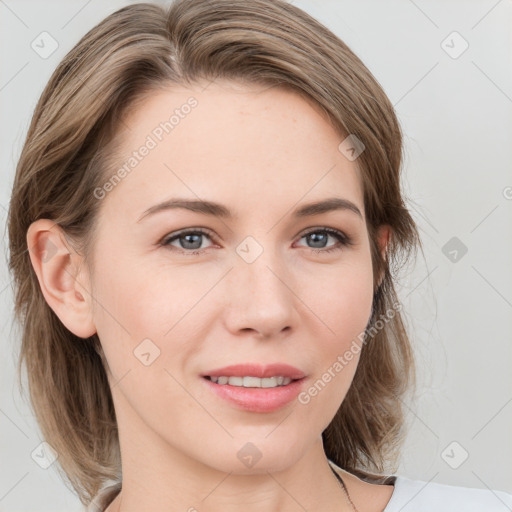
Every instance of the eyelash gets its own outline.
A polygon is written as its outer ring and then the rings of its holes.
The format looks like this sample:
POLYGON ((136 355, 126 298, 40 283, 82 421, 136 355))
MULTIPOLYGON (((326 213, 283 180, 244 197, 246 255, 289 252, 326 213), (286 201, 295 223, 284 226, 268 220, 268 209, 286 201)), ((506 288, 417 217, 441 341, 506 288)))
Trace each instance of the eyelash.
MULTIPOLYGON (((332 236, 338 240, 339 244, 338 244, 326 249, 322 249, 308 248, 315 254, 321 253, 322 254, 329 253, 353 245, 352 239, 348 236, 340 231, 330 228, 323 227, 325 228, 316 228, 305 233, 300 236, 300 239, 314 233, 326 233, 332 236)), ((201 254, 205 249, 188 250, 171 246, 170 243, 188 235, 204 235, 211 239, 212 239, 211 233, 200 228, 179 232, 169 237, 163 239, 160 245, 190 256, 201 254)))

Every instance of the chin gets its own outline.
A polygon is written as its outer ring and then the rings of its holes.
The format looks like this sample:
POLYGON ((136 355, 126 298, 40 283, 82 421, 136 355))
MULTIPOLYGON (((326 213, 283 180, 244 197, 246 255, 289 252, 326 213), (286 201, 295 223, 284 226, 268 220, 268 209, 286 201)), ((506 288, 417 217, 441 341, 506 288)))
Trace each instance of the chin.
POLYGON ((283 471, 292 466, 304 455, 308 448, 288 436, 286 443, 280 438, 271 439, 272 434, 268 435, 268 428, 264 435, 256 438, 249 436, 233 438, 231 443, 217 444, 214 450, 205 448, 209 455, 208 460, 202 460, 206 465, 223 472, 242 475, 271 473, 283 471))

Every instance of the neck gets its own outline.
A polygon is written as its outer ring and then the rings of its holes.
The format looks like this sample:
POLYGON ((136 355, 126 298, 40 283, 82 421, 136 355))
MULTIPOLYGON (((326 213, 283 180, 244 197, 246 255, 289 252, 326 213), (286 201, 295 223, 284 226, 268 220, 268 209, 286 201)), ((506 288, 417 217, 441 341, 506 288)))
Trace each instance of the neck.
POLYGON ((123 478, 122 491, 107 509, 107 512, 133 512, 143 510, 151 510, 155 512, 174 510, 193 512, 200 510, 231 512, 240 511, 240 505, 244 503, 244 512, 258 512, 264 509, 269 512, 295 512, 299 507, 312 512, 329 510, 346 511, 352 510, 342 486, 335 476, 325 455, 321 439, 318 439, 314 446, 301 458, 292 465, 279 471, 263 471, 246 474, 220 471, 196 462, 186 461, 183 455, 176 454, 173 464, 165 468, 160 460, 159 469, 142 463, 137 466, 123 465, 123 478))

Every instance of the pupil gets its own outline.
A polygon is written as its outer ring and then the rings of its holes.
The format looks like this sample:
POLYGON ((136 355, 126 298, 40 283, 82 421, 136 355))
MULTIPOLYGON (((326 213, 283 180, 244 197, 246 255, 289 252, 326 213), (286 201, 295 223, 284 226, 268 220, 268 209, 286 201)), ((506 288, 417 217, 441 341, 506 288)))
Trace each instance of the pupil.
MULTIPOLYGON (((184 237, 186 240, 188 242, 193 243, 193 241, 191 242, 188 240, 190 237, 195 237, 198 239, 203 235, 197 234, 188 234, 190 235, 185 235, 185 237, 184 237)), ((201 245, 199 242, 199 246, 193 247, 186 247, 189 248, 196 249, 200 248, 200 244, 201 245)), ((197 240, 196 241, 197 243, 197 240)))
MULTIPOLYGON (((319 241, 321 242, 323 237, 324 238, 327 236, 324 234, 320 234, 320 235, 316 233, 313 233, 308 236, 310 236, 314 239, 313 240, 314 243, 319 241)), ((320 245, 320 247, 324 247, 324 245, 320 245)), ((325 240, 324 241, 325 243, 325 240)))

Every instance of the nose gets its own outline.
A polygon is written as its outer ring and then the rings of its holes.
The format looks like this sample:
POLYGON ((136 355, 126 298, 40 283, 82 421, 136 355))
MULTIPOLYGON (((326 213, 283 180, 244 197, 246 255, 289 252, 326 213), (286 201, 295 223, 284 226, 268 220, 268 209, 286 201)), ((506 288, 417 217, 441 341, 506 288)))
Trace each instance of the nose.
POLYGON ((249 331, 258 334, 260 338, 267 339, 282 336, 281 332, 289 332, 295 326, 300 314, 296 307, 301 302, 293 291, 295 287, 291 273, 286 271, 282 262, 269 250, 264 250, 255 260, 250 263, 242 257, 234 259, 234 268, 229 272, 224 287, 226 300, 225 305, 225 320, 227 329, 234 334, 238 334, 243 331, 249 331))

